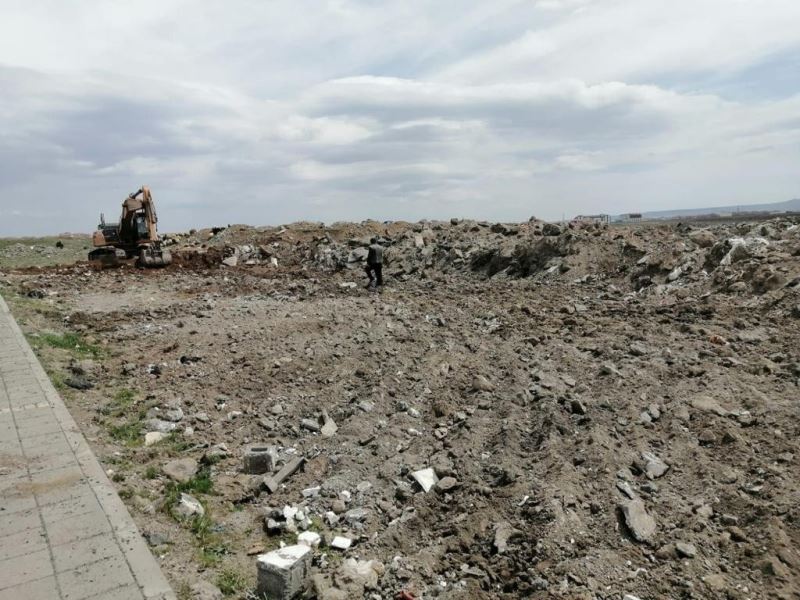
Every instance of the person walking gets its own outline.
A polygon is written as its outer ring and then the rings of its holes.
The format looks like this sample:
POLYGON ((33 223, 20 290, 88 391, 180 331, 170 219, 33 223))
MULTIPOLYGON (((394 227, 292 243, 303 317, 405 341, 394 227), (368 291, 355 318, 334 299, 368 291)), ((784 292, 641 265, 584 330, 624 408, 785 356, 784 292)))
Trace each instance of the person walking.
POLYGON ((384 250, 383 246, 379 243, 377 237, 372 237, 370 243, 365 270, 369 279, 368 288, 380 287, 383 286, 382 270, 384 250))

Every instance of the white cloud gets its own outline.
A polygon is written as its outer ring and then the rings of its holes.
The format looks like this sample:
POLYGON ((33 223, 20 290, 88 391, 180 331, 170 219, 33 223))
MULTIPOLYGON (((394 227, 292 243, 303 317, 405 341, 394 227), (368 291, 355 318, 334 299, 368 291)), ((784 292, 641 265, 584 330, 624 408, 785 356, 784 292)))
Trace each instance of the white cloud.
POLYGON ((629 210, 735 201, 776 200, 798 195, 796 169, 800 148, 800 84, 769 87, 783 57, 800 48, 800 4, 786 0, 521 0, 376 3, 365 0, 190 3, 186 0, 148 0, 127 6, 90 0, 38 3, 4 0, 0 26, 0 185, 0 231, 89 229, 100 209, 116 209, 118 198, 145 182, 154 189, 165 228, 225 222, 471 216, 494 218, 560 217, 562 213, 629 210), (746 98, 722 94, 715 84, 724 77, 727 91, 752 84, 743 77, 757 77, 767 93, 746 98), (36 206, 36 222, 9 213, 21 198, 36 206))

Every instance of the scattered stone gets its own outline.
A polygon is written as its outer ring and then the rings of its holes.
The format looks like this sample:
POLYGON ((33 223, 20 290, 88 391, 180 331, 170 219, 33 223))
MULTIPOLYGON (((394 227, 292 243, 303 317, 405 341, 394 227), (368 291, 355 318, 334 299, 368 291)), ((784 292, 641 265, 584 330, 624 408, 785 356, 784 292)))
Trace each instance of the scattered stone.
POLYGON ((197 473, 198 469, 198 465, 197 461, 191 458, 184 458, 170 461, 163 466, 163 472, 170 478, 180 483, 186 483, 192 479, 197 473))
POLYGON ((156 431, 154 432, 149 432, 145 434, 145 446, 151 446, 158 443, 168 437, 170 436, 166 433, 156 431))
POLYGON ((315 548, 319 546, 321 541, 321 537, 318 533, 311 531, 305 531, 297 535, 297 540, 298 544, 302 544, 307 546, 311 548, 315 548))
POLYGON ((637 498, 629 501, 620 505, 624 521, 633 538, 637 541, 645 543, 649 543, 653 540, 657 528, 655 520, 648 513, 642 500, 637 498))
POLYGON ((321 435, 325 438, 329 438, 335 435, 338 430, 338 427, 334 421, 328 416, 327 412, 323 412, 323 424, 320 430, 321 435))
POLYGON ((150 418, 144 422, 144 427, 149 430, 164 433, 166 434, 174 431, 177 429, 177 425, 173 422, 163 420, 156 418, 150 418))
POLYGON ((705 412, 710 412, 719 416, 724 417, 728 415, 728 411, 721 407, 719 403, 713 398, 706 396, 697 396, 692 399, 691 404, 693 408, 705 412))
POLYGON ((416 471, 411 474, 413 478, 422 488, 425 493, 429 492, 438 481, 438 478, 433 468, 428 468, 416 471))
POLYGON ((317 420, 313 419, 306 418, 301 420, 301 426, 302 428, 316 433, 320 432, 321 428, 317 420))
POLYGON ((545 223, 542 228, 542 234, 546 236, 559 236, 561 233, 561 228, 559 225, 552 223, 545 223))
POLYGON ((437 491, 443 493, 448 492, 458 486, 458 482, 455 478, 450 476, 446 476, 438 481, 435 485, 437 491))
POLYGON ((192 600, 223 600, 224 596, 220 589, 209 582, 202 580, 193 583, 190 587, 190 591, 192 600))
POLYGON ((636 462, 636 466, 650 479, 656 479, 661 477, 669 470, 669 466, 654 454, 650 452, 641 452, 641 460, 636 462))
POLYGON ((155 547, 162 546, 170 543, 170 539, 160 533, 154 532, 145 532, 144 536, 146 540, 150 546, 155 547))
POLYGON ((196 516, 202 516, 205 514, 205 510, 201 503, 197 499, 190 495, 182 492, 181 495, 173 509, 173 513, 179 518, 186 519, 196 516))
POLYGON ((506 552, 508 548, 508 543, 514 538, 521 536, 522 532, 515 528, 510 523, 504 521, 495 525, 495 534, 493 544, 498 554, 502 554, 506 552))
POLYGON ((342 536, 335 536, 331 542, 329 547, 336 549, 344 551, 349 549, 352 544, 352 539, 342 536))
POLYGON ((493 391, 495 388, 494 384, 485 377, 481 375, 477 375, 473 378, 472 387, 474 391, 485 392, 493 391))
POLYGON ((344 515, 344 520, 352 527, 357 525, 363 522, 368 516, 370 511, 362 507, 358 507, 347 511, 344 515))
POLYGON ((84 376, 80 375, 72 375, 64 380, 64 383, 68 386, 74 389, 81 390, 86 390, 91 389, 95 386, 84 376))
POLYGON ((262 486, 271 493, 274 493, 284 481, 302 467, 305 461, 304 457, 296 457, 289 460, 278 473, 271 477, 265 477, 262 486))
POLYGON ((570 407, 572 414, 585 415, 587 411, 585 406, 581 400, 577 399, 571 399, 570 407))
POLYGON ((744 531, 737 526, 730 526, 728 530, 732 540, 736 542, 747 542, 748 539, 744 531))
POLYGON ((686 558, 694 558, 696 555, 696 548, 693 544, 689 543, 679 542, 674 545, 679 556, 686 558))
POLYGON ((257 560, 258 577, 257 586, 257 594, 276 600, 290 600, 304 594, 310 585, 310 580, 312 553, 310 546, 302 544, 287 546, 259 556, 257 560))

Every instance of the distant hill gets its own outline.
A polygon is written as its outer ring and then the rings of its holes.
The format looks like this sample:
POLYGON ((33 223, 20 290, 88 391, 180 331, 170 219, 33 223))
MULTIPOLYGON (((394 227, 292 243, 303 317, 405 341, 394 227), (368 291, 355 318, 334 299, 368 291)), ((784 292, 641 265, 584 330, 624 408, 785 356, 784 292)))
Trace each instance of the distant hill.
MULTIPOLYGON (((800 212, 800 198, 796 198, 788 201, 764 204, 735 205, 687 209, 680 209, 646 212, 642 213, 642 219, 646 220, 669 219, 686 216, 694 216, 714 214, 719 215, 723 215, 739 213, 760 212, 776 213, 791 212, 800 212)), ((628 215, 626 214, 613 216, 611 220, 622 220, 628 215)))

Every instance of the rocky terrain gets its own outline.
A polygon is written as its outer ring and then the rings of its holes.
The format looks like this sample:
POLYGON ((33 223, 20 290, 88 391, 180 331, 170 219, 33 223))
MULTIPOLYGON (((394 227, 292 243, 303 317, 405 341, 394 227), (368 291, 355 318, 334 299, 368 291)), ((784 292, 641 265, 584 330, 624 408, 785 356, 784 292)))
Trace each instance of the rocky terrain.
POLYGON ((709 226, 561 226, 546 223, 494 224, 455 220, 441 223, 296 224, 278 228, 229 227, 170 236, 175 265, 147 272, 128 266, 99 272, 85 263, 65 267, 14 269, 0 261, 0 287, 181 598, 254 597, 257 554, 300 540, 315 547, 308 594, 320 598, 383 598, 748 599, 800 597, 800 425, 800 220, 780 219, 709 226), (375 235, 387 246, 386 287, 378 292, 363 289, 366 246, 375 235))

